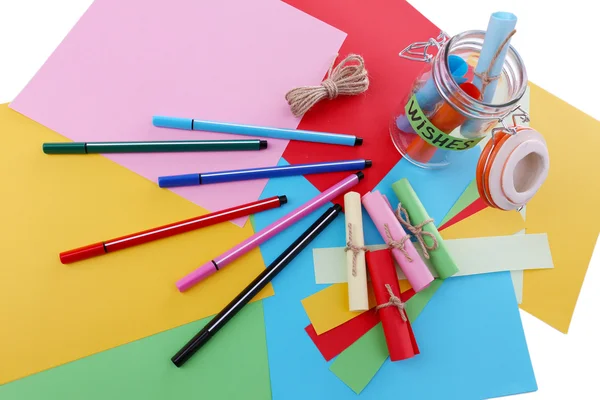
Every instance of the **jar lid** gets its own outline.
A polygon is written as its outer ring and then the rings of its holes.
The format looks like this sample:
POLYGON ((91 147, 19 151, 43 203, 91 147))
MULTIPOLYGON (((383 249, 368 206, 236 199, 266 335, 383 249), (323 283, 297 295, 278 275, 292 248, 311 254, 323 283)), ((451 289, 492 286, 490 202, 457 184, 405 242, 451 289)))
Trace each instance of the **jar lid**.
POLYGON ((514 210, 519 209, 529 202, 537 192, 547 177, 549 169, 549 154, 546 143, 542 135, 532 128, 523 126, 515 126, 510 128, 497 131, 484 148, 481 154, 477 165, 476 174, 477 185, 480 196, 488 206, 504 210, 514 210))

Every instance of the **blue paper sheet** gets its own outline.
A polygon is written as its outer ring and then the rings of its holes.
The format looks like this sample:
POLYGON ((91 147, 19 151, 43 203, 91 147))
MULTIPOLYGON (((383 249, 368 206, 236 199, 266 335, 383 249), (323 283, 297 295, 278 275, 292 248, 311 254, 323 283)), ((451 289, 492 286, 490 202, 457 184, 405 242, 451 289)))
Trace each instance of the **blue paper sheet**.
POLYGON ((447 279, 425 308, 413 326, 421 354, 411 359, 393 363, 387 360, 360 396, 369 399, 397 396, 408 399, 451 399, 464 400, 497 397, 538 390, 525 338, 509 271, 498 273, 467 276, 447 279))
MULTIPOLYGON (((369 386, 357 397, 378 400, 387 396, 391 397, 416 398, 403 394, 424 390, 418 397, 424 399, 466 399, 498 396, 536 390, 536 385, 509 274, 489 274, 476 277, 455 278, 439 291, 414 326, 422 355, 409 362, 414 368, 409 369, 407 364, 386 362, 369 386)), ((267 341, 272 393, 274 400, 303 399, 355 399, 357 395, 328 370, 328 365, 303 329, 310 323, 299 301, 327 286, 315 284, 312 261, 312 248, 344 246, 344 218, 340 216, 274 280, 275 296, 264 300, 267 341)), ((474 151, 445 170, 430 171, 417 168, 402 159, 377 187, 395 205, 397 201, 390 184, 404 177, 408 178, 434 220, 441 220, 471 181, 478 153, 474 151)), ((286 193, 289 200, 289 206, 256 214, 252 219, 255 229, 260 229, 319 193, 303 176, 270 180, 260 198, 286 193)), ((326 209, 329 204, 260 247, 263 256, 268 264, 326 209)), ((367 215, 364 216, 366 243, 382 243, 381 238, 367 215)), ((282 159, 279 164, 286 165, 286 161, 282 159)))

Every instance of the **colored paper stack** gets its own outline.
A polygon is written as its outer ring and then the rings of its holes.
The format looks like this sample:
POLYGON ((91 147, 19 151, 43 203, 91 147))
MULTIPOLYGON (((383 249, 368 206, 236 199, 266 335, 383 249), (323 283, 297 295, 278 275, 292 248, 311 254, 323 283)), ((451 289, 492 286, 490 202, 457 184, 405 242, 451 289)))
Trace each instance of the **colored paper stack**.
MULTIPOLYGON (((408 90, 421 65, 397 58, 405 44, 437 36, 440 30, 405 1, 311 0, 198 2, 193 0, 151 1, 96 0, 13 103, 0 106, 0 131, 5 132, 1 158, 7 172, 3 184, 14 191, 4 197, 1 233, 6 247, 0 254, 1 339, 0 399, 163 398, 198 396, 214 399, 291 399, 398 398, 489 398, 533 391, 537 388, 519 313, 519 307, 566 333, 597 235, 597 194, 586 192, 577 205, 591 214, 586 220, 568 219, 555 211, 585 189, 572 179, 594 155, 599 123, 532 84, 523 108, 530 109, 531 125, 544 134, 554 161, 559 166, 524 212, 505 212, 484 207, 472 182, 479 151, 468 151, 460 161, 440 171, 419 170, 401 158, 389 141, 388 125, 401 91, 408 90), (201 350, 180 369, 169 358, 304 232, 333 203, 344 204, 343 192, 288 228, 182 295, 173 284, 199 265, 246 241, 348 176, 348 172, 271 179, 162 189, 152 182, 160 176, 341 160, 373 160, 362 181, 351 182, 358 199, 377 193, 388 200, 384 225, 358 204, 350 220, 339 216, 201 350), (123 154, 68 156, 42 154, 42 142, 172 141, 245 139, 221 133, 154 128, 151 115, 167 115, 360 136, 365 144, 358 147, 269 139, 268 148, 250 152, 123 154), (283 94, 294 86, 319 85, 336 54, 361 54, 373 79, 368 94, 317 103, 300 121, 291 114, 283 94), (235 214, 235 219, 129 249, 99 240, 168 224, 201 216, 264 199, 246 224, 247 213, 235 214), (59 252, 92 243, 95 257, 67 266, 60 263, 59 252), (558 140, 574 124, 589 146, 558 140), (395 215, 399 200, 411 225, 421 232, 424 245, 395 215), (385 233, 392 222, 402 229, 385 233)), ((588 170, 590 181, 598 182, 597 170, 588 170)))

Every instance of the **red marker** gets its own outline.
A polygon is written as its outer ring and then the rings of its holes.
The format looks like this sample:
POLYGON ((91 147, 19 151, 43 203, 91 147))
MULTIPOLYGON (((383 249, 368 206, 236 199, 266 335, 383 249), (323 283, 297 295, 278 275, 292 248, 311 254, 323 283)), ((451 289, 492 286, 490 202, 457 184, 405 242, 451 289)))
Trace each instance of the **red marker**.
POLYGON ((288 202, 286 196, 275 196, 262 200, 245 204, 197 217, 165 225, 155 228, 78 248, 60 253, 60 259, 63 264, 67 264, 102 255, 156 240, 195 230, 201 228, 278 207, 288 202))

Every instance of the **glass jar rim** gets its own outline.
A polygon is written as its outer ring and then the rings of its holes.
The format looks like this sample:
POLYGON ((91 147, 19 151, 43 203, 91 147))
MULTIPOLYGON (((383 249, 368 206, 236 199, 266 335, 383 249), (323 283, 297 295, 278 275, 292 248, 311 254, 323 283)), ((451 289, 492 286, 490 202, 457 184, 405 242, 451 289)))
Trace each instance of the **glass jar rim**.
MULTIPOLYGON (((506 103, 489 103, 471 97, 452 79, 450 83, 450 87, 452 91, 460 92, 462 96, 469 98, 473 103, 482 108, 482 110, 493 109, 508 109, 515 105, 520 100, 527 90, 527 75, 524 62, 517 50, 510 44, 507 53, 507 57, 511 56, 516 60, 517 64, 521 67, 523 76, 523 83, 517 93, 506 103)), ((468 30, 460 33, 449 39, 440 51, 443 51, 445 67, 449 69, 449 59, 451 46, 457 41, 469 36, 474 37, 479 37, 484 38, 486 31, 480 30, 468 30)))

